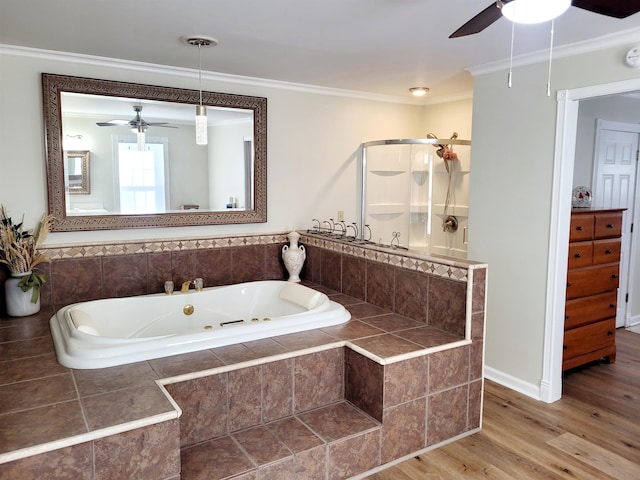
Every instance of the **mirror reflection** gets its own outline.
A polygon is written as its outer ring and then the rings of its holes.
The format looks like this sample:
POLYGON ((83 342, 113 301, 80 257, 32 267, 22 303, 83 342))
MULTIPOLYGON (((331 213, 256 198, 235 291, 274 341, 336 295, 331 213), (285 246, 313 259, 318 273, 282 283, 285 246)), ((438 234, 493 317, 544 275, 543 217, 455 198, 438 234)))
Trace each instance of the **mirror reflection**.
POLYGON ((44 109, 47 134, 48 179, 50 212, 57 217, 53 230, 86 230, 93 229, 262 222, 266 220, 266 98, 202 92, 207 111, 209 141, 207 145, 195 145, 195 105, 199 101, 197 91, 43 74, 44 109), (86 171, 82 168, 83 154, 77 152, 86 152, 86 171))
POLYGON ((76 151, 78 150, 69 150, 65 152, 65 161, 64 165, 65 171, 65 177, 69 194, 80 195, 90 195, 90 152, 87 150, 76 151))

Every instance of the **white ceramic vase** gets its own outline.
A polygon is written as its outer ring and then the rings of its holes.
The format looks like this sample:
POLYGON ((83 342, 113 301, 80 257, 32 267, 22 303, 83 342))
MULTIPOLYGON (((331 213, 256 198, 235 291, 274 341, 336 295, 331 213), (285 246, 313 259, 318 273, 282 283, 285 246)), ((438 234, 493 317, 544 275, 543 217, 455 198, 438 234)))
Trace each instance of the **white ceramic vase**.
POLYGON ((12 274, 5 282, 5 294, 7 313, 10 316, 15 317, 19 317, 32 315, 40 311, 40 298, 39 294, 36 304, 31 302, 33 292, 31 289, 25 292, 17 285, 24 276, 31 274, 31 272, 26 273, 12 274))
POLYGON ((297 232, 293 231, 286 236, 289 240, 289 245, 284 245, 282 249, 282 257, 286 268, 289 274, 289 278, 288 281, 293 282, 301 282, 299 275, 306 258, 306 251, 303 245, 298 245, 298 241, 300 236, 297 232))

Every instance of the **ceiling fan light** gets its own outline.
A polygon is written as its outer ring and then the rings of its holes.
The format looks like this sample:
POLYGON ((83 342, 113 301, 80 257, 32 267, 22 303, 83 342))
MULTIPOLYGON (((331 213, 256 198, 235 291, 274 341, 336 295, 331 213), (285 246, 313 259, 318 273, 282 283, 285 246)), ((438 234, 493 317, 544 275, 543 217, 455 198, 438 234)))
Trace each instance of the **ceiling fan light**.
POLYGON ((510 20, 515 23, 532 24, 546 22, 556 18, 566 11, 571 4, 571 0, 513 0, 507 3, 503 3, 501 8, 502 14, 510 20))
POLYGON ((200 105, 196 105, 196 119, 195 123, 196 141, 196 145, 207 145, 208 141, 207 130, 207 119, 206 106, 200 105))

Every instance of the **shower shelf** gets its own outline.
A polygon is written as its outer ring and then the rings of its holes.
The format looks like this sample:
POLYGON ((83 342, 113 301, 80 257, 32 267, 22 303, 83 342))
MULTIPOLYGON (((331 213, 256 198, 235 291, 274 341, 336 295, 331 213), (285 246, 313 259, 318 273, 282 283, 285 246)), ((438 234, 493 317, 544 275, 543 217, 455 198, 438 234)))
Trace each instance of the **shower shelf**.
POLYGON ((370 173, 375 174, 381 176, 393 176, 400 175, 406 173, 406 170, 383 170, 377 169, 379 170, 370 170, 370 173))

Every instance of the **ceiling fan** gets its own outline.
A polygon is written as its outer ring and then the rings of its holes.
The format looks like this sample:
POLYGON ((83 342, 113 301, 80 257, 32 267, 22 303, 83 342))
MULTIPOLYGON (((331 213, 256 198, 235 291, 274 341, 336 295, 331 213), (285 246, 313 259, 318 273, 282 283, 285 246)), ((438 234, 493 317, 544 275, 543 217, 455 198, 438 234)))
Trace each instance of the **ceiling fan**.
POLYGON ((166 122, 147 122, 141 117, 142 105, 136 105, 132 107, 136 113, 135 117, 130 120, 113 120, 105 122, 96 122, 98 126, 104 127, 105 126, 130 126, 131 129, 138 132, 145 132, 149 126, 155 126, 167 128, 178 128, 178 127, 170 125, 166 122))
MULTIPOLYGON (((595 13, 621 19, 632 15, 640 11, 640 0, 572 0, 570 5, 595 13)), ((503 16, 501 9, 503 5, 509 3, 514 0, 498 0, 486 8, 470 20, 449 36, 449 38, 453 38, 476 34, 487 28, 503 16)))

